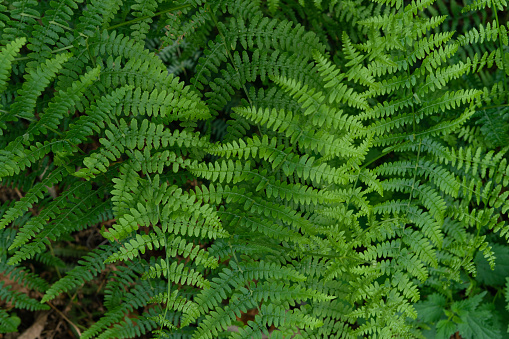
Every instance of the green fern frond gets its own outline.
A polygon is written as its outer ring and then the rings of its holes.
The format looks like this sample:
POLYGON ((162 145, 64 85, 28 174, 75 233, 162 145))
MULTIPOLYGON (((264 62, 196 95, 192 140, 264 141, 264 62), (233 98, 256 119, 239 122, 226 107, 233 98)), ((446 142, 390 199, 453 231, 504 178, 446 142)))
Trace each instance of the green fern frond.
POLYGON ((33 311, 44 310, 48 310, 50 306, 42 304, 38 301, 29 297, 27 294, 21 292, 15 291, 10 287, 6 286, 3 280, 0 284, 0 299, 6 302, 10 303, 14 306, 18 308, 33 311))
MULTIPOLYGON (((26 38, 20 37, 3 47, 0 53, 0 92, 2 92, 6 89, 8 85, 7 83, 11 69, 11 65, 15 57, 19 52, 22 47, 26 42, 26 38)), ((2 130, 5 129, 5 126, 1 125, 2 130)))
POLYGON ((37 99, 62 67, 65 62, 70 58, 70 54, 58 54, 52 59, 47 60, 44 64, 39 65, 37 68, 29 70, 21 91, 14 102, 10 107, 10 112, 2 114, 0 122, 3 127, 7 121, 16 121, 20 118, 29 120, 33 119, 35 106, 37 99))
POLYGON ((104 262, 113 252, 116 246, 101 246, 91 251, 79 261, 79 265, 68 272, 66 276, 54 283, 46 292, 42 300, 42 302, 50 301, 63 292, 67 292, 83 284, 88 281, 90 281, 96 276, 106 269, 104 262))

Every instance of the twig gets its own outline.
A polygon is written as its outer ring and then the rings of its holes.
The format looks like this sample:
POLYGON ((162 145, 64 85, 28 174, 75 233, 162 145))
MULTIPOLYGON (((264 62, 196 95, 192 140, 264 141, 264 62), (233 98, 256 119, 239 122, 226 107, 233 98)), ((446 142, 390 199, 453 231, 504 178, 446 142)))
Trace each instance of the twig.
POLYGON ((49 302, 46 303, 52 308, 65 320, 71 325, 79 336, 81 336, 81 333, 78 327, 70 320, 59 310, 53 305, 49 302))

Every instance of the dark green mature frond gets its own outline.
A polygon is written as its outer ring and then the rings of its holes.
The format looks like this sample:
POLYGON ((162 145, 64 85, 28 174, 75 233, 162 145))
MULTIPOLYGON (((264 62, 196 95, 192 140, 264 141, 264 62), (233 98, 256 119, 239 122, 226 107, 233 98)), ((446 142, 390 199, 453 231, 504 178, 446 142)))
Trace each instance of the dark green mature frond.
POLYGON ((65 277, 54 284, 47 290, 42 300, 43 302, 51 300, 63 292, 67 292, 91 280, 100 273, 105 270, 105 266, 104 262, 109 255, 114 251, 114 247, 108 246, 102 246, 88 253, 87 256, 83 257, 78 266, 69 271, 65 277))
POLYGON ((5 282, 1 281, 0 284, 0 299, 6 302, 10 303, 17 308, 29 310, 33 311, 40 310, 49 310, 49 305, 43 305, 38 301, 29 297, 28 295, 21 292, 14 291, 9 287, 4 286, 5 282))
MULTIPOLYGON (((15 57, 19 52, 21 48, 26 42, 26 38, 19 38, 6 45, 0 52, 0 91, 2 92, 6 89, 8 85, 7 83, 11 69, 11 65, 15 57)), ((1 128, 3 129, 6 127, 2 125, 1 128)))
POLYGON ((88 329, 82 333, 82 338, 91 338, 95 337, 102 332, 107 330, 107 327, 112 323, 121 321, 128 311, 131 311, 138 308, 146 306, 149 302, 151 297, 160 293, 166 289, 166 284, 159 283, 152 286, 146 281, 142 281, 126 292, 123 292, 123 299, 121 304, 108 311, 101 319, 88 329))
MULTIPOLYGON (((55 77, 57 72, 62 68, 64 63, 70 58, 70 54, 58 54, 53 58, 48 60, 43 64, 34 69, 29 69, 27 76, 21 91, 13 103, 10 107, 10 111, 2 114, 0 122, 5 127, 5 122, 12 121, 16 121, 20 118, 31 120, 33 119, 33 110, 35 107, 37 98, 41 95, 42 91, 48 86, 51 80, 55 77)), ((11 175, 19 171, 19 167, 13 167, 9 166, 2 171, 11 175)), ((6 128, 3 126, 2 130, 6 128)))

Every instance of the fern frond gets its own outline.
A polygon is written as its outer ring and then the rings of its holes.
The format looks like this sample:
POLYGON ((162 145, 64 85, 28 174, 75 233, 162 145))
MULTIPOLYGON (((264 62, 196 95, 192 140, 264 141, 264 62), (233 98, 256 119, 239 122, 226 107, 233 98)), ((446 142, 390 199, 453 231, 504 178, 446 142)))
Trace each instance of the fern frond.
MULTIPOLYGON (((0 92, 2 92, 6 89, 8 85, 7 83, 11 69, 11 65, 15 57, 19 52, 22 47, 26 42, 26 38, 20 37, 10 43, 2 48, 0 52, 0 92)), ((0 128, 3 130, 6 127, 0 124, 0 128)))
POLYGON ((42 302, 50 301, 63 292, 67 292, 83 284, 88 281, 90 281, 96 276, 105 270, 105 261, 114 251, 116 246, 101 246, 91 251, 79 261, 79 265, 68 272, 66 276, 54 283, 46 292, 42 300, 42 302))
POLYGON ((36 102, 37 98, 41 95, 42 91, 48 86, 50 82, 56 75, 58 71, 62 68, 64 63, 70 58, 71 54, 58 54, 53 59, 49 59, 43 64, 34 69, 30 69, 27 74, 21 90, 16 98, 14 103, 10 106, 10 111, 1 115, 0 123, 3 131, 6 122, 11 121, 16 121, 20 118, 29 120, 33 119, 36 102))
POLYGON ((0 299, 6 301, 4 302, 10 303, 14 306, 18 308, 33 311, 44 310, 48 310, 50 306, 42 304, 38 301, 29 297, 27 294, 21 292, 15 291, 9 286, 5 286, 5 282, 3 280, 0 284, 0 299))
POLYGON ((155 295, 161 293, 166 290, 166 285, 161 283, 151 286, 147 281, 143 281, 133 287, 126 293, 124 293, 124 298, 122 303, 112 309, 107 311, 105 315, 97 322, 85 331, 83 332, 81 337, 85 339, 89 339, 97 336, 100 332, 105 331, 110 324, 121 321, 121 320, 128 312, 138 308, 146 306, 149 302, 150 298, 155 295))
POLYGON ((168 236, 162 233, 161 229, 156 226, 153 226, 154 232, 147 235, 142 235, 136 234, 136 236, 128 242, 124 243, 123 247, 120 247, 120 251, 108 257, 105 263, 111 263, 119 260, 126 261, 138 256, 140 252, 144 254, 147 248, 150 250, 164 247, 166 249, 167 255, 174 257, 178 255, 192 260, 198 265, 202 264, 206 267, 216 268, 218 264, 216 259, 209 256, 208 252, 205 251, 181 238, 182 237, 172 235, 168 236))

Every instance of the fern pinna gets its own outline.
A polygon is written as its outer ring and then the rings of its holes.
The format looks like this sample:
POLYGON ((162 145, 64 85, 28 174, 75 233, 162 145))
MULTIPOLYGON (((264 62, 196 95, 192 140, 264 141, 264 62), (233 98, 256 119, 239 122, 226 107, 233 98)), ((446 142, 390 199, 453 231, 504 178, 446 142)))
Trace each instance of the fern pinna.
POLYGON ((46 310, 61 298, 100 280, 105 314, 79 325, 81 338, 124 338, 153 334, 161 338, 261 338, 263 334, 275 338, 448 337, 457 332, 466 338, 501 338, 507 330, 489 288, 501 288, 507 281, 487 277, 493 268, 500 274, 501 257, 509 255, 507 133, 507 76, 509 65, 505 1, 474 1, 465 6, 441 1, 242 1, 39 1, 0 1, 1 48, 0 53, 0 174, 2 188, 19 192, 17 199, 3 199, 0 211, 1 277, 9 283, 0 283, 0 333, 24 329, 18 310, 46 310), (83 232, 100 234, 102 241, 86 247, 72 242, 83 232), (487 8, 492 17, 474 15, 470 21, 462 13, 480 13, 487 8), (249 321, 239 321, 249 310, 256 315, 249 321), (15 290, 17 285, 25 287, 29 294, 15 290), (40 262, 32 273, 28 264, 40 262), (57 273, 42 276, 43 269, 57 273), (77 263, 69 255, 81 255, 77 263))

